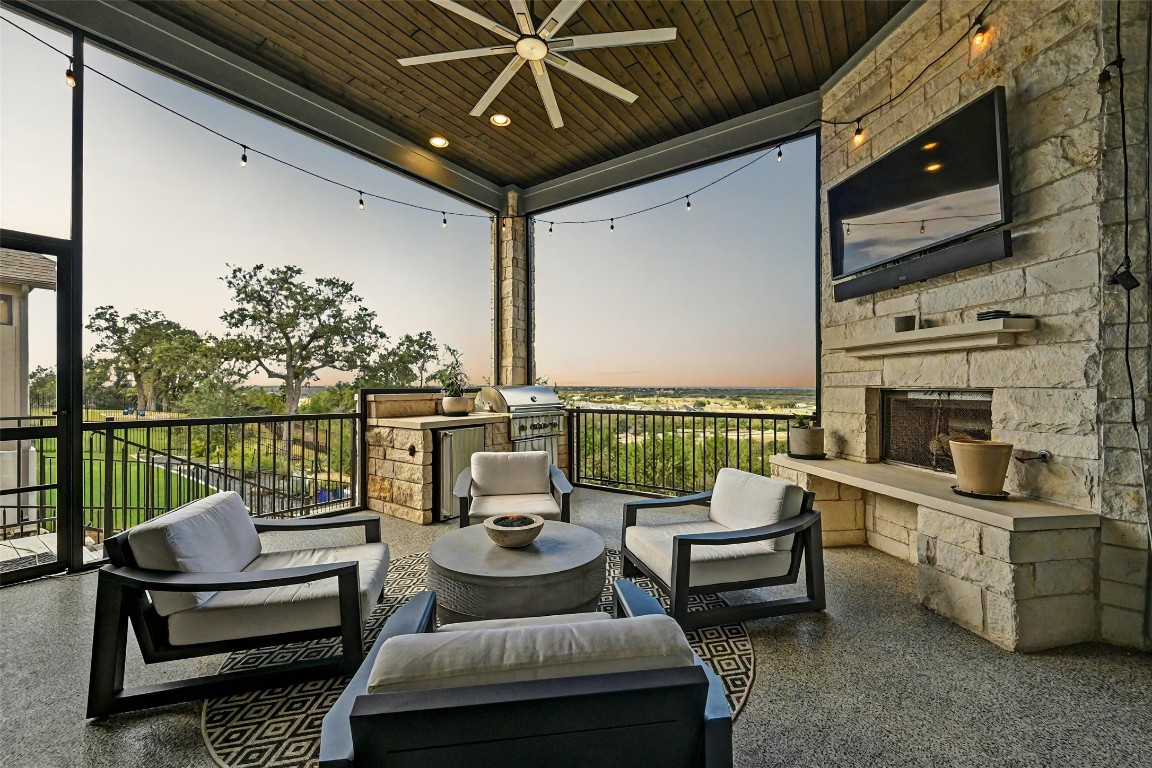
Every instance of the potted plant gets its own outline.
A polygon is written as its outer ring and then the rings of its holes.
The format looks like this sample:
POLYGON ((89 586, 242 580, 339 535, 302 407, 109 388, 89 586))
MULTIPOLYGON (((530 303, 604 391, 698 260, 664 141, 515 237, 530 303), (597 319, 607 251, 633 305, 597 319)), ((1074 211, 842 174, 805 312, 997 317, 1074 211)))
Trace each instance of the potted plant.
POLYGON ((464 390, 468 383, 466 374, 464 373, 458 353, 449 347, 450 361, 436 375, 441 385, 443 394, 441 405, 444 415, 465 415, 471 412, 471 400, 464 396, 464 390))
POLYGON ((1003 488, 1013 451, 1013 444, 999 441, 959 437, 950 440, 949 445, 956 471, 958 490, 964 493, 985 496, 1005 496, 1003 488))
POLYGON ((795 458, 812 459, 820 459, 825 458, 824 441, 824 429, 816 425, 814 417, 810 415, 800 415, 789 426, 788 455, 795 458))

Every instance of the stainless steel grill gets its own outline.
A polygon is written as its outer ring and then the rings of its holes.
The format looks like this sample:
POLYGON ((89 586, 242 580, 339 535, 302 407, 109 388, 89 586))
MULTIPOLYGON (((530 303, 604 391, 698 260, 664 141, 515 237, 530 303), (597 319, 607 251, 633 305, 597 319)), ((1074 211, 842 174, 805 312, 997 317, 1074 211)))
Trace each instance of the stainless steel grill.
POLYGON ((476 398, 476 410, 510 414, 510 436, 514 451, 544 450, 548 452, 552 463, 556 463, 560 437, 564 435, 565 415, 562 403, 555 391, 548 386, 506 386, 483 387, 476 398))

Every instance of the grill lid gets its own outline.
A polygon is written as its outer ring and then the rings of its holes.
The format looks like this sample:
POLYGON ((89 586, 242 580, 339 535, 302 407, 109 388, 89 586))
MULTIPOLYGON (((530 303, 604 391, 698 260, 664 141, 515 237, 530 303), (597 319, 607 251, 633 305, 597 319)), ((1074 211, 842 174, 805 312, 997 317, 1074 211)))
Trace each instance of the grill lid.
POLYGON ((562 408, 562 402, 554 390, 548 386, 530 385, 502 385, 494 387, 483 386, 476 400, 476 410, 503 413, 527 413, 541 411, 554 411, 562 408))

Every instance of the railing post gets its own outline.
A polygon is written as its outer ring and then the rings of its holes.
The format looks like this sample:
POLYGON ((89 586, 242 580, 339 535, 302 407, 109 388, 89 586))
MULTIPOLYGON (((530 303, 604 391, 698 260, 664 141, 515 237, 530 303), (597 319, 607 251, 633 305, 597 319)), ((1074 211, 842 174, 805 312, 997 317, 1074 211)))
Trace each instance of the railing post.
POLYGON ((113 469, 114 456, 112 427, 105 427, 104 434, 105 445, 104 450, 104 459, 103 518, 102 525, 104 540, 110 539, 113 534, 114 525, 112 504, 114 484, 113 469))

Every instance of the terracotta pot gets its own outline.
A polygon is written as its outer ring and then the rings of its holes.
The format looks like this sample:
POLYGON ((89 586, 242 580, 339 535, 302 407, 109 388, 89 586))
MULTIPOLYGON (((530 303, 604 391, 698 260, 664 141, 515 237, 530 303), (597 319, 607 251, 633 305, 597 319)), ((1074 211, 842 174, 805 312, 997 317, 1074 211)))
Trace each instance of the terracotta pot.
POLYGON ((789 453, 794 456, 811 457, 820 457, 825 453, 824 444, 824 429, 820 427, 801 428, 792 426, 789 430, 789 453))
POLYGON ((445 415, 466 415, 471 412, 471 407, 472 403, 471 398, 464 396, 457 397, 443 396, 441 403, 442 410, 445 415))
POLYGON ((528 514, 519 514, 517 515, 501 515, 485 519, 483 524, 487 534, 496 545, 506 548, 520 548, 528 545, 539 535, 545 519, 538 515, 528 514), (533 522, 529 525, 517 527, 501 527, 495 522, 510 517, 523 517, 530 518, 533 522))
POLYGON ((1002 493, 1013 450, 1013 444, 996 441, 971 440, 962 441, 951 440, 949 444, 956 470, 957 484, 960 490, 972 493, 995 495, 1002 493))

